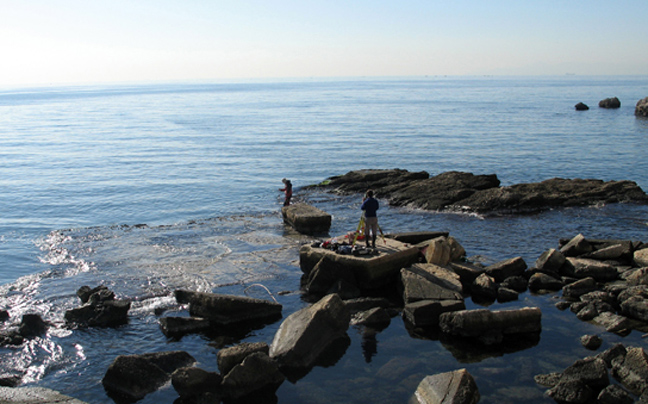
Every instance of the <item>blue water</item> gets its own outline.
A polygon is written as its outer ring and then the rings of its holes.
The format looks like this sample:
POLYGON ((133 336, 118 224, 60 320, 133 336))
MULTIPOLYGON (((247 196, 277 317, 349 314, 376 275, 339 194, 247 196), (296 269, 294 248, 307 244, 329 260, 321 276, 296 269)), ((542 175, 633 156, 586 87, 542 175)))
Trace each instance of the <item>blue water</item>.
MULTIPOLYGON (((184 288, 268 297, 263 284, 284 306, 284 316, 304 305, 299 296, 298 246, 309 239, 284 228, 279 214, 281 177, 293 180, 297 200, 305 200, 333 214, 332 234, 346 233, 357 225, 359 196, 342 197, 299 188, 357 168, 401 168, 434 174, 454 170, 497 175, 504 185, 560 177, 634 181, 648 191, 648 120, 634 117, 634 103, 648 95, 648 77, 437 77, 377 79, 232 82, 0 89, 0 307, 8 307, 13 320, 28 312, 39 312, 54 325, 46 336, 20 348, 1 348, 0 373, 24 369, 23 383, 53 388, 88 402, 110 402, 99 382, 115 355, 177 349, 189 351, 207 370, 215 370, 216 349, 202 336, 190 336, 174 342, 167 341, 158 329, 156 309, 183 312, 172 300, 173 289, 184 288), (135 301, 129 324, 117 330, 66 331, 62 320, 65 310, 79 305, 75 293, 79 286, 103 284, 135 301), (616 95, 623 106, 615 111, 597 108, 598 101, 616 95), (591 110, 576 113, 574 105, 582 100, 591 110)), ((543 307, 543 334, 541 343, 531 349, 469 363, 459 361, 439 342, 411 337, 399 317, 375 337, 376 353, 368 362, 364 330, 351 328, 352 345, 333 368, 317 368, 296 383, 285 382, 277 393, 280 402, 394 402, 405 402, 424 375, 466 366, 476 378, 484 402, 519 402, 519 393, 532 402, 548 402, 530 374, 556 370, 587 354, 577 341, 582 333, 601 333, 607 345, 619 341, 630 345, 644 343, 636 332, 623 339, 553 309, 553 297, 524 294, 520 301, 497 307, 536 305, 543 307), (558 349, 563 355, 545 355, 558 349)), ((545 249, 557 246, 558 239, 580 233, 597 238, 624 238, 648 241, 648 207, 632 205, 615 205, 551 211, 531 216, 483 217, 387 208, 383 202, 380 225, 385 231, 446 230, 458 239, 470 254, 487 263, 520 255, 531 265, 545 249)), ((243 340, 271 342, 278 323, 246 335, 243 340)), ((142 403, 172 402, 177 396, 171 387, 142 399, 142 403)))

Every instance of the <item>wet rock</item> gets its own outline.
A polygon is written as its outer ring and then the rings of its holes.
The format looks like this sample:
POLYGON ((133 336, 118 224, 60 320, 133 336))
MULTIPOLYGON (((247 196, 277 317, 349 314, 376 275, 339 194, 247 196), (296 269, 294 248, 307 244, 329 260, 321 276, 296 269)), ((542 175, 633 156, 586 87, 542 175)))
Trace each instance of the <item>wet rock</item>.
POLYGON ((422 327, 437 326, 439 323, 439 318, 442 313, 465 310, 465 302, 462 300, 420 300, 415 302, 406 304, 403 310, 403 317, 415 326, 422 327))
POLYGON ((584 383, 594 391, 598 391, 609 385, 609 377, 605 363, 602 359, 594 357, 582 359, 576 361, 570 366, 562 372, 559 384, 571 381, 580 381, 584 383))
POLYGON ((9 312, 6 310, 0 310, 0 322, 4 322, 9 319, 9 312))
POLYGON ((502 287, 499 287, 497 293, 497 301, 501 303, 518 300, 519 296, 518 292, 514 290, 502 287))
POLYGON ((102 380, 103 385, 109 395, 122 399, 131 400, 139 400, 158 389, 169 381, 173 372, 180 368, 189 366, 195 363, 195 359, 186 352, 177 351, 135 355, 119 355, 109 367, 102 380))
POLYGON ((611 98, 607 98, 600 101, 598 105, 601 108, 611 109, 615 109, 620 108, 621 104, 619 99, 617 97, 613 97, 611 98))
POLYGON ((164 335, 169 338, 179 337, 187 334, 204 332, 209 330, 211 327, 210 321, 206 319, 194 317, 181 317, 169 316, 167 317, 163 317, 159 319, 160 327, 164 335))
POLYGON ((597 398, 597 404, 634 404, 634 398, 626 391, 621 387, 617 385, 607 385, 599 394, 597 398))
POLYGON ((471 285, 470 291, 474 299, 491 301, 495 301, 497 297, 497 293, 498 287, 494 279, 490 276, 485 273, 483 273, 476 278, 471 285))
POLYGON ((305 291, 310 294, 317 295, 321 297, 328 293, 338 280, 343 280, 352 285, 356 284, 355 277, 353 271, 349 271, 342 263, 332 257, 325 255, 319 261, 310 272, 304 275, 302 279, 302 286, 305 291))
POLYGON ((600 282, 609 282, 618 278, 618 273, 615 267, 611 265, 593 259, 568 257, 565 264, 569 269, 569 273, 577 278, 581 279, 591 277, 600 282))
POLYGON ((288 206, 282 207, 282 214, 285 222, 289 224, 299 232, 304 234, 315 235, 328 233, 331 225, 331 215, 313 206, 303 203, 299 203, 288 206))
POLYGON ((569 257, 575 257, 592 252, 593 248, 591 245, 582 234, 578 234, 567 243, 561 247, 560 251, 564 256, 569 257))
POLYGON ((596 356, 603 360, 607 368, 611 368, 613 365, 613 363, 622 362, 624 358, 627 353, 627 351, 624 345, 620 343, 617 343, 603 352, 596 356))
POLYGON ((485 273, 493 278, 497 282, 502 282, 507 278, 513 276, 518 276, 522 275, 527 268, 527 265, 524 260, 520 257, 515 257, 494 264, 489 266, 485 268, 485 273))
POLYGON ((539 308, 534 308, 528 307, 520 309, 492 311, 486 309, 468 310, 444 313, 440 315, 439 323, 441 331, 447 334, 465 337, 476 338, 486 345, 501 343, 504 337, 508 335, 532 333, 539 333, 541 330, 541 312, 539 308))
POLYGON ((631 327, 629 319, 625 317, 608 311, 609 312, 601 312, 591 320, 595 323, 605 327, 606 331, 621 334, 625 334, 630 331, 631 327))
POLYGON ((355 325, 361 325, 370 326, 376 328, 385 328, 391 322, 391 318, 389 312, 385 309, 377 307, 366 311, 359 312, 354 314, 351 319, 350 324, 355 325))
POLYGON ((127 299, 115 299, 115 294, 106 287, 101 285, 94 288, 87 286, 82 287, 77 291, 77 295, 81 300, 83 305, 77 308, 66 311, 64 316, 68 326, 87 327, 115 327, 128 323, 128 312, 131 306, 131 301, 127 299))
POLYGON ((466 404, 476 404, 480 399, 480 395, 476 384, 471 374, 465 369, 461 369, 451 372, 442 373, 425 377, 418 386, 415 393, 409 402, 412 404, 435 404, 439 403, 466 404))
POLYGON ((189 295, 189 311, 192 316, 208 319, 213 325, 224 326, 240 323, 261 322, 271 322, 276 320, 281 317, 282 305, 272 301, 232 295, 198 292, 194 292, 189 295))
POLYGON ((529 286, 529 281, 525 277, 521 276, 512 276, 505 279, 500 285, 500 287, 511 289, 519 293, 525 292, 529 286))
POLYGON ((596 393, 586 384, 579 380, 572 380, 570 381, 562 382, 546 392, 552 398, 559 403, 572 404, 591 404, 596 397, 596 393))
POLYGON ((635 116, 640 117, 648 117, 648 97, 647 96, 646 98, 639 100, 636 105, 635 110, 635 116))
POLYGON ((261 342, 257 342, 255 343, 242 343, 228 348, 222 349, 217 353, 217 361, 220 372, 225 375, 229 373, 233 368, 244 360, 248 356, 257 352, 262 352, 267 355, 269 352, 269 347, 267 343, 261 342))
POLYGON ((582 102, 580 102, 575 105, 575 109, 578 111, 584 111, 589 110, 589 107, 585 104, 582 102))
POLYGON ((561 280, 541 272, 537 272, 532 275, 529 279, 529 290, 536 292, 542 290, 555 291, 559 290, 563 288, 564 284, 561 280))
POLYGON ((619 361, 613 362, 612 373, 615 378, 626 387, 629 391, 638 396, 647 390, 648 386, 648 356, 643 348, 636 347, 628 349, 623 361, 619 361))
POLYGON ((589 277, 588 278, 582 279, 567 285, 563 286, 563 297, 567 299, 571 299, 575 300, 580 298, 580 296, 593 291, 597 289, 596 281, 593 278, 589 277))
POLYGON ((647 267, 648 265, 648 248, 644 248, 634 252, 633 257, 634 263, 639 267, 647 267))
POLYGON ((342 300, 336 294, 326 296, 316 303, 292 314, 285 319, 276 333, 270 348, 270 357, 277 361, 282 367, 295 368, 308 368, 312 367, 320 354, 339 337, 346 335, 350 320, 350 314, 342 300))
POLYGON ((553 248, 546 251, 537 259, 535 264, 536 268, 544 270, 558 273, 565 261, 565 256, 561 252, 553 248))
POLYGON ((39 314, 24 314, 22 318, 18 331, 20 335, 26 338, 31 338, 35 337, 40 336, 46 333, 48 327, 47 323, 43 320, 39 314))
POLYGON ((222 385, 224 396, 231 399, 240 400, 245 397, 247 402, 266 402, 271 401, 277 388, 284 382, 285 376, 280 372, 276 362, 274 362, 265 352, 256 352, 247 356, 241 363, 236 365, 223 379, 222 385))
POLYGON ((24 377, 24 372, 20 372, 13 370, 14 371, 4 373, 0 373, 0 386, 5 387, 16 387, 20 385, 22 381, 23 375, 24 377))
POLYGON ((592 350, 597 350, 602 344, 603 340, 597 335, 585 335, 580 338, 580 340, 581 344, 586 348, 592 350))
POLYGON ((429 273, 420 267, 412 266, 413 267, 401 269, 401 277, 400 277, 403 300, 406 304, 421 300, 463 300, 461 293, 456 290, 458 282, 460 289, 461 285, 458 279, 448 280, 448 282, 444 282, 443 278, 440 279, 429 273), (445 287, 449 284, 452 289, 445 287))
POLYGON ((221 375, 215 372, 210 372, 197 367, 184 367, 173 371, 171 379, 172 385, 183 401, 198 402, 213 402, 219 402, 222 395, 222 389, 221 387, 222 379, 221 375))
POLYGON ((622 314, 628 317, 645 322, 648 322, 648 300, 638 296, 633 296, 623 301, 620 305, 622 314))
POLYGON ((0 387, 0 403, 31 404, 84 404, 86 403, 79 400, 62 394, 54 390, 40 387, 21 387, 17 388, 7 387, 0 387))

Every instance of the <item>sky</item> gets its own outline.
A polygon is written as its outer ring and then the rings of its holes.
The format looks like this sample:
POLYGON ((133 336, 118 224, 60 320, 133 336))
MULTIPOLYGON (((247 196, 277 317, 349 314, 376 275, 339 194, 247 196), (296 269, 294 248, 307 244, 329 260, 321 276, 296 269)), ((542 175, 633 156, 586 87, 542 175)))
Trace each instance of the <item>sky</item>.
POLYGON ((211 0, 0 0, 0 86, 74 84, 91 83, 331 77, 469 75, 648 75, 648 0, 543 0, 455 0, 451 1, 421 0, 233 0, 229 1, 211 0))

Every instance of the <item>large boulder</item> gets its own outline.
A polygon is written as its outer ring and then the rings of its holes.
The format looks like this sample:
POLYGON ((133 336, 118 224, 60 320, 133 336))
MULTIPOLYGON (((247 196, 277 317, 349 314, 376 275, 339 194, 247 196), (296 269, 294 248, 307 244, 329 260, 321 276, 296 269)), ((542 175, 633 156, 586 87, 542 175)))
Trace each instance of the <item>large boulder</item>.
POLYGON ((598 105, 601 108, 611 109, 615 109, 620 108, 621 104, 619 99, 617 97, 613 97, 611 98, 607 98, 600 101, 598 105))
POLYGON ((593 291, 597 289, 597 284, 594 278, 588 277, 563 286, 563 298, 570 300, 576 300, 580 298, 580 296, 593 291))
POLYGON ((558 273, 565 261, 565 256, 561 252, 553 248, 546 251, 537 259, 535 264, 536 268, 547 271, 558 273))
POLYGON ((589 253, 593 251, 593 247, 582 234, 578 234, 561 247, 560 251, 564 256, 573 257, 589 253))
POLYGON ((184 402, 219 402, 222 395, 222 389, 221 387, 222 379, 221 375, 215 372, 210 372, 197 367, 182 367, 173 372, 171 381, 174 388, 184 402))
POLYGON ((638 117, 648 117, 648 97, 645 98, 640 100, 639 100, 636 105, 635 110, 635 115, 638 117))
POLYGON ((648 248, 642 248, 644 249, 637 250, 634 252, 633 257, 634 262, 637 266, 642 267, 647 267, 648 265, 648 248))
POLYGON ((228 374, 235 366, 239 364, 248 356, 257 352, 262 352, 267 355, 269 352, 269 347, 267 343, 261 342, 257 342, 255 343, 243 343, 230 347, 222 349, 218 352, 217 357, 218 368, 223 375, 228 374))
POLYGON ((413 325, 417 327, 426 327, 437 326, 439 323, 439 318, 443 313, 456 311, 465 310, 465 304, 464 300, 421 300, 411 303, 407 303, 403 310, 403 317, 409 321, 413 325))
POLYGON ((470 287, 470 291, 472 295, 473 300, 495 301, 497 298, 498 286, 494 278, 490 276, 485 273, 481 273, 472 283, 470 287))
POLYGON ((137 355, 119 355, 109 367, 101 382, 109 395, 122 399, 134 401, 144 398, 148 394, 155 391, 168 382, 177 369, 189 366, 195 363, 195 359, 187 353, 182 351, 174 351, 137 355))
POLYGON ((28 338, 40 336, 46 333, 48 326, 48 324, 43 320, 39 314, 24 314, 20 323, 18 331, 21 336, 28 338))
POLYGON ((636 347, 628 349, 623 361, 617 361, 613 362, 612 375, 619 381, 629 390, 634 394, 638 396, 645 392, 648 388, 648 356, 643 348, 636 347))
POLYGON ((126 299, 116 299, 115 294, 103 285, 93 288, 87 286, 83 286, 77 291, 77 295, 80 299, 83 305, 77 308, 66 311, 64 316, 68 326, 85 327, 116 327, 128 323, 128 312, 131 306, 130 300, 126 299))
POLYGON ((450 335, 473 338, 477 339, 486 345, 498 344, 502 342, 505 336, 520 334, 536 334, 541 332, 541 312, 539 308, 526 307, 521 309, 491 311, 487 309, 467 310, 444 313, 440 315, 439 322, 441 331, 450 335))
POLYGON ((302 203, 282 207, 282 213, 285 222, 292 226, 296 230, 301 233, 312 235, 323 234, 328 233, 331 225, 331 215, 313 206, 302 203))
POLYGON ((208 319, 213 325, 224 326, 235 324, 257 322, 270 322, 275 321, 281 317, 282 305, 273 301, 233 295, 199 292, 192 292, 176 291, 176 299, 180 302, 186 299, 189 303, 189 311, 192 316, 208 319), (182 300, 178 296, 183 296, 182 300))
POLYGON ((270 399, 276 390, 284 381, 285 377, 279 370, 277 363, 274 361, 264 352, 259 351, 248 355, 241 363, 236 365, 223 377, 222 388, 224 396, 231 399, 242 401, 242 397, 249 398, 246 402, 271 402, 270 399))
POLYGON ((580 102, 575 105, 575 109, 578 111, 584 111, 589 110, 589 107, 585 104, 582 102, 580 102))
POLYGON ((618 279, 618 272, 615 266, 597 260, 586 258, 581 258, 567 257, 565 269, 570 275, 580 279, 591 277, 599 282, 609 282, 618 279))
POLYGON ((275 335, 269 350, 270 357, 278 362, 280 366, 288 368, 309 368, 315 365, 318 358, 323 351, 337 339, 345 336, 350 322, 350 314, 344 302, 335 293, 324 297, 319 301, 292 314, 284 320, 275 335))
POLYGON ((485 268, 485 273, 493 278, 497 282, 501 282, 505 279, 512 276, 518 276, 522 275, 527 268, 527 265, 524 260, 520 257, 515 257, 502 261, 498 262, 489 266, 485 268))
POLYGON ((555 291, 563 289, 564 284, 561 280, 547 274, 540 272, 535 272, 529 279, 528 286, 530 290, 535 292, 543 290, 551 291, 555 291))
POLYGON ((409 402, 411 404, 475 404, 480 400, 480 395, 476 384, 471 374, 465 369, 460 369, 455 371, 426 376, 419 384, 414 395, 409 402))
MULTIPOLYGON (((401 269, 401 277, 400 277, 403 299, 406 304, 421 300, 463 300, 461 293, 461 284, 458 280, 458 276, 452 273, 456 278, 443 279, 442 275, 438 276, 434 276, 431 268, 429 273, 424 266, 413 266, 410 268, 401 269)), ((435 266, 433 268, 441 268, 435 266)))

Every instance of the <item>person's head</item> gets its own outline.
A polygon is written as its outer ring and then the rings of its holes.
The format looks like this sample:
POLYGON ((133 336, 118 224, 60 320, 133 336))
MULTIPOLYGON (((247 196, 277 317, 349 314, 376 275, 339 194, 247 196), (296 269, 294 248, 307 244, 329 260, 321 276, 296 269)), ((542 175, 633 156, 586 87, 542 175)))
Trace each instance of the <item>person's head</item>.
POLYGON ((283 178, 282 181, 284 184, 285 184, 290 182, 291 181, 285 178, 283 178))
POLYGON ((374 194, 373 190, 367 190, 366 195, 368 198, 372 198, 374 195, 374 194))

